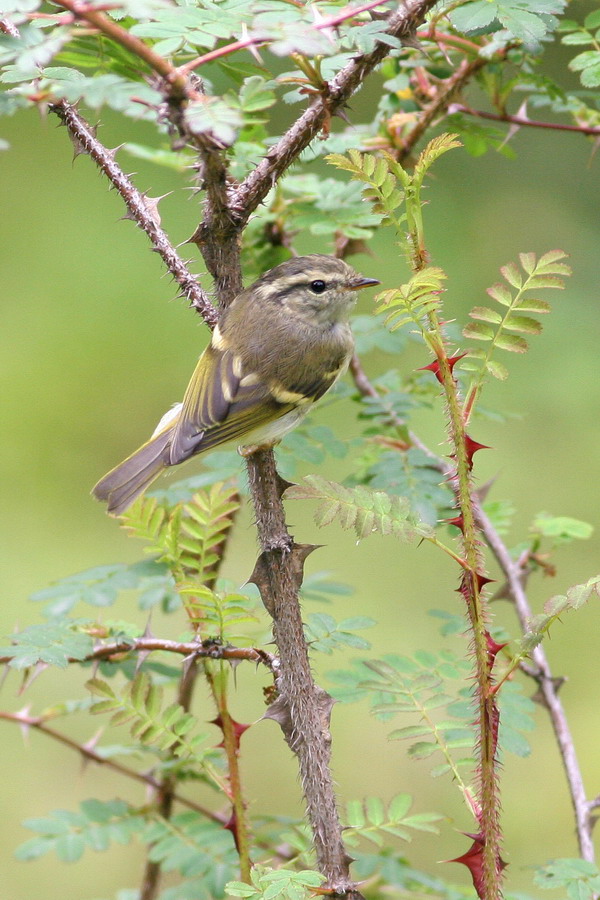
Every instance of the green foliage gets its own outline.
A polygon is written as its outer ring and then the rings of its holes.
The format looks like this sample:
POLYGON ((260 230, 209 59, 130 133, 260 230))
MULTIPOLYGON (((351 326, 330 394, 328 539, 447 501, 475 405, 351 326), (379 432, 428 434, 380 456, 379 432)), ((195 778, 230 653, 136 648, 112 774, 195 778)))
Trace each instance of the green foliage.
POLYGON ((416 325, 418 333, 424 334, 427 328, 422 319, 430 314, 439 310, 446 275, 441 269, 434 267, 428 267, 415 273, 406 284, 399 287, 381 292, 377 298, 380 305, 377 312, 386 314, 385 324, 392 332, 408 324, 416 325))
MULTIPOLYGON (((433 465, 430 457, 420 449, 411 446, 408 450, 398 449, 386 449, 385 445, 371 444, 363 453, 350 484, 359 482, 375 489, 384 489, 390 494, 398 495, 408 502, 412 515, 419 521, 434 527, 452 504, 452 496, 447 485, 443 483, 439 468, 433 465)), ((370 408, 377 408, 374 403, 370 408)), ((383 406, 381 413, 386 412, 383 406)))
POLYGON ((163 708, 163 691, 158 685, 152 682, 146 673, 142 672, 118 694, 107 682, 95 677, 86 683, 87 688, 96 696, 101 698, 91 707, 91 712, 97 714, 111 713, 111 724, 116 725, 131 723, 130 730, 131 736, 147 745, 155 745, 160 751, 170 749, 175 756, 191 756, 199 764, 211 755, 211 751, 201 747, 207 736, 200 734, 190 739, 189 733, 196 725, 196 719, 175 702, 163 708))
POLYGON ((590 523, 564 516, 552 516, 546 513, 539 513, 535 518, 530 528, 535 539, 548 538, 553 548, 558 547, 576 540, 587 540, 592 536, 594 529, 590 523))
POLYGON ((237 491, 227 484, 215 483, 207 490, 197 491, 188 502, 180 502, 170 509, 152 497, 141 496, 121 517, 122 526, 131 534, 146 541, 145 553, 154 555, 169 568, 177 581, 194 576, 201 584, 210 578, 214 567, 219 558, 219 549, 232 523, 232 518, 239 508, 240 502, 237 491))
POLYGON ((215 891, 215 896, 223 896, 224 882, 236 872, 237 857, 231 835, 220 823, 211 821, 193 811, 175 814, 170 819, 158 818, 150 823, 144 835, 145 840, 150 844, 149 859, 154 862, 159 862, 164 870, 170 872, 177 871, 186 878, 203 878, 209 897, 211 886, 215 891))
POLYGON ((476 372, 470 386, 465 407, 471 411, 487 374, 504 381, 509 375, 505 365, 492 358, 496 349, 519 353, 527 352, 529 345, 524 335, 535 335, 541 333, 542 325, 535 316, 550 312, 551 307, 547 301, 524 295, 543 289, 564 289, 563 277, 570 275, 571 269, 561 261, 567 256, 560 249, 546 253, 537 260, 533 253, 520 253, 521 272, 516 264, 511 262, 500 269, 506 283, 496 283, 487 290, 488 295, 503 308, 501 313, 494 308, 476 306, 469 314, 474 321, 463 328, 463 336, 489 344, 487 350, 469 348, 467 352, 468 360, 460 362, 461 368, 476 372))
POLYGON ((321 885, 325 879, 320 873, 309 870, 304 870, 295 872, 284 869, 270 869, 266 867, 254 865, 251 872, 251 884, 234 881, 227 883, 226 888, 228 896, 245 898, 249 900, 273 900, 277 898, 284 900, 306 900, 313 890, 321 885))
POLYGON ((362 190, 363 196, 371 202, 374 211, 380 216, 383 226, 392 224, 399 230, 407 215, 395 213, 405 201, 404 191, 411 180, 389 153, 379 157, 350 149, 347 155, 329 154, 326 158, 329 163, 344 171, 349 172, 353 178, 369 186, 362 190))
POLYGON ((562 20, 558 30, 565 35, 562 39, 563 44, 571 46, 587 46, 591 48, 577 54, 569 64, 569 69, 580 74, 581 85, 586 88, 596 88, 600 86, 600 51, 597 46, 600 39, 600 15, 598 10, 594 10, 587 15, 582 26, 571 20, 562 20))
POLYGON ((353 632, 374 626, 377 622, 370 617, 364 616, 349 617, 338 622, 330 615, 322 613, 310 613, 305 624, 305 637, 312 649, 329 654, 344 647, 350 647, 354 649, 369 649, 371 645, 368 641, 354 634, 353 632))
POLYGON ((41 625, 31 625, 22 631, 11 636, 11 645, 0 648, 0 656, 10 658, 9 665, 16 669, 25 669, 40 663, 56 666, 60 668, 67 668, 70 661, 81 661, 93 650, 93 638, 83 630, 88 621, 64 619, 41 625))
POLYGON ((123 800, 102 801, 94 799, 86 799, 80 805, 80 811, 55 810, 50 816, 43 818, 27 819, 23 824, 38 835, 21 845, 16 852, 17 859, 24 861, 34 860, 50 852, 55 852, 60 861, 69 863, 78 861, 86 849, 102 852, 106 851, 112 843, 127 845, 146 828, 145 816, 123 800))
POLYGON ((247 626, 259 620, 253 613, 255 602, 241 593, 232 594, 217 592, 194 583, 184 583, 179 587, 179 591, 186 599, 186 606, 192 622, 204 638, 215 639, 223 643, 235 640, 243 642, 247 640, 247 626))
POLYGON ((33 594, 30 599, 45 604, 45 614, 50 618, 60 618, 72 611, 78 603, 85 603, 93 607, 106 607, 114 604, 120 591, 141 588, 148 580, 152 581, 157 578, 162 579, 167 571, 165 567, 148 560, 131 565, 123 564, 116 564, 94 567, 83 572, 65 578, 52 585, 33 594))
POLYGON ((563 858, 556 859, 544 866, 537 869, 534 876, 534 881, 537 886, 546 889, 564 888, 568 897, 572 900, 590 900, 597 895, 600 890, 600 873, 596 864, 579 858, 563 858))
POLYGON ((443 819, 441 815, 434 813, 426 813, 408 814, 414 800, 409 794, 397 794, 386 806, 379 797, 369 797, 362 801, 351 801, 347 804, 345 820, 346 827, 345 836, 347 843, 351 846, 357 846, 361 837, 381 847, 384 845, 386 835, 392 835, 408 842, 412 840, 410 829, 421 832, 440 833, 435 823, 443 819))
POLYGON ((420 537, 431 537, 431 528, 414 520, 408 502, 403 498, 389 495, 382 491, 373 491, 361 486, 348 488, 315 475, 304 477, 300 484, 294 485, 286 491, 286 495, 293 499, 314 499, 323 501, 315 510, 315 522, 320 528, 338 519, 343 528, 353 528, 360 540, 374 533, 385 535, 391 534, 407 542, 415 540, 420 537))
POLYGON ((523 41, 527 45, 534 47, 558 26, 558 20, 555 15, 565 7, 566 0, 555 2, 551 0, 500 0, 491 3, 487 0, 474 0, 455 9, 451 14, 452 24, 460 31, 471 33, 480 33, 484 29, 495 33, 494 46, 503 46, 515 39, 523 41))
POLYGON ((534 648, 540 643, 552 624, 558 620, 566 611, 580 609, 593 595, 600 596, 600 575, 590 578, 587 582, 573 586, 563 595, 557 595, 549 599, 544 605, 544 610, 541 614, 534 616, 528 625, 528 629, 520 640, 516 644, 509 672, 513 671, 518 665, 520 661, 528 657, 534 648))
POLYGON ((303 600, 308 601, 314 601, 322 603, 330 603, 337 597, 342 598, 351 596, 353 592, 353 588, 349 585, 337 581, 330 578, 330 572, 317 572, 305 575, 303 582, 301 591, 303 600))

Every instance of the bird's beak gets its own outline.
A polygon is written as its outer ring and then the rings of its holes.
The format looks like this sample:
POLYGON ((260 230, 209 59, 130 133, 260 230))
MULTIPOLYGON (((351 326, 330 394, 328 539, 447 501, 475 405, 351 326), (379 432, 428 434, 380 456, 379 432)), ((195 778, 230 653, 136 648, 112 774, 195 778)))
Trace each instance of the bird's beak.
POLYGON ((349 284, 350 290, 356 290, 361 289, 372 286, 378 285, 381 283, 378 279, 367 278, 360 276, 352 280, 349 284))

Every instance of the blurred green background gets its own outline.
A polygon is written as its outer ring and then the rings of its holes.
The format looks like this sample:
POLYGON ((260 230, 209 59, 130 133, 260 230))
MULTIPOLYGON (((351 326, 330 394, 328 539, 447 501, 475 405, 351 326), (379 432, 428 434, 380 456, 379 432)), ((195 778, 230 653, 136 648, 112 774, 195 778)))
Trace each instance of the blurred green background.
MULTIPOLYGON (((41 609, 27 602, 28 595, 57 579, 98 564, 139 559, 140 550, 89 496, 92 484, 146 438, 165 409, 181 396, 208 332, 180 299, 143 234, 129 222, 121 222, 122 204, 87 158, 71 163, 72 147, 56 120, 31 113, 3 122, 2 133, 12 147, 1 156, 2 386, 2 632, 41 620, 41 609)), ((485 404, 516 415, 501 423, 482 419, 473 427, 475 438, 495 448, 477 456, 476 475, 481 482, 496 476, 493 498, 513 498, 518 510, 508 543, 518 542, 539 510, 585 519, 597 526, 593 539, 561 550, 556 578, 531 581, 530 594, 536 612, 548 597, 598 572, 600 401, 598 351, 600 308, 598 301, 600 184, 591 142, 577 135, 523 130, 513 139, 516 161, 491 153, 475 160, 460 149, 439 161, 428 190, 427 231, 433 261, 449 272, 448 311, 461 322, 498 275, 498 267, 522 252, 564 248, 575 271, 564 293, 547 294, 555 307, 526 357, 509 357, 510 380, 490 387, 485 404)), ((143 858, 138 848, 114 848, 67 868, 50 856, 29 864, 13 861, 13 850, 30 835, 19 823, 58 807, 74 808, 87 796, 145 801, 142 789, 91 765, 83 770, 78 755, 36 733, 22 737, 15 725, 2 723, 1 900, 112 898, 118 886, 138 886, 143 858)), ((373 538, 360 544, 336 526, 318 533, 308 504, 288 503, 288 518, 299 541, 327 544, 307 562, 309 572, 325 569, 356 587, 354 594, 325 609, 337 617, 365 613, 381 622, 369 635, 375 655, 441 646, 431 607, 461 612, 455 570, 428 547, 408 548, 390 539, 373 538)), ((408 761, 402 745, 386 742, 387 729, 362 707, 337 705, 333 714, 334 764, 341 801, 376 793, 386 799, 403 790, 415 795, 415 811, 442 810, 449 816, 440 839, 420 835, 407 850, 414 865, 466 885, 466 870, 435 864, 466 850, 458 831, 473 829, 451 784, 428 777, 429 764, 408 761)), ((530 759, 507 758, 502 772, 508 888, 531 891, 531 864, 577 853, 568 795, 547 716, 539 708, 530 759)), ((600 625, 598 605, 592 605, 553 628, 547 647, 555 673, 569 676, 562 690, 590 797, 600 790, 596 636, 600 625)), ((244 736, 243 769, 252 812, 300 813, 296 768, 275 724, 265 720, 244 736)), ((162 221, 176 244, 190 235, 198 218, 198 202, 180 175, 119 155, 126 172, 135 168, 137 185, 154 196, 174 191, 161 205, 162 221)), ((18 698, 19 678, 12 673, 3 685, 3 709, 30 705, 33 713, 65 697, 85 695, 80 672, 47 672, 18 698)), ((407 275, 404 262, 386 231, 374 244, 375 256, 354 258, 357 267, 391 287, 407 275)), ((249 576, 256 551, 248 510, 239 521, 224 573, 239 585, 249 576)), ((238 670, 234 713, 245 722, 260 718, 262 676, 249 667, 238 670)), ((103 114, 99 137, 110 147, 128 139, 142 142, 150 133, 142 123, 127 132, 116 118, 103 114)), ((353 436, 356 428, 349 400, 316 414, 315 421, 330 421, 341 436, 353 436)), ((435 448, 443 438, 440 410, 418 417, 419 432, 435 448)), ((63 726, 78 740, 90 739, 102 722, 90 719, 63 726)), ((106 617, 144 621, 132 602, 106 611, 106 617)), ((315 658, 317 676, 327 685, 326 670, 341 667, 342 659, 315 658)), ((156 617, 154 632, 176 636, 183 623, 156 617)), ((511 609, 504 603, 495 606, 496 620, 514 626, 511 609)), ((349 472, 352 462, 323 467, 332 478, 349 472)), ((427 361, 413 350, 399 365, 413 368, 427 361)), ((353 104, 358 118, 373 100, 366 93, 353 104)), ((331 249, 300 238, 301 252, 331 249)), ((203 718, 205 698, 200 689, 195 710, 203 718)), ((365 360, 370 372, 382 370, 380 359, 365 360)), ((361 299, 361 313, 370 311, 371 297, 361 299)), ((202 467, 199 460, 186 468, 188 476, 202 467)))

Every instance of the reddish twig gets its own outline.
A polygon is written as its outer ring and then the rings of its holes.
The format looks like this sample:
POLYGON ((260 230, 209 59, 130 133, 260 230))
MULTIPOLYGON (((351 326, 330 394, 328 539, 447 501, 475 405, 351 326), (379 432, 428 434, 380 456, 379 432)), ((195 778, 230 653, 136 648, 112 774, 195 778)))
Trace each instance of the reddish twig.
MULTIPOLYGON (((106 767, 133 780, 140 782, 154 789, 159 788, 159 782, 152 775, 134 770, 112 759, 103 756, 95 750, 91 744, 81 744, 46 724, 47 720, 42 716, 31 716, 24 712, 12 713, 0 710, 0 719, 18 724, 23 728, 33 728, 62 744, 78 752, 85 761, 90 761, 106 767)), ((174 798, 177 802, 222 825, 226 823, 226 816, 212 811, 187 798, 175 793, 174 798)))
POLYGON ((453 99, 471 80, 476 73, 487 64, 487 60, 480 57, 473 60, 463 60, 452 75, 438 86, 434 99, 421 110, 416 123, 407 135, 397 137, 399 148, 396 155, 400 163, 409 156, 414 147, 436 120, 446 114, 453 99))
POLYGON ((513 115, 506 113, 494 113, 481 110, 475 110, 460 104, 454 104, 451 112, 456 112, 493 121, 503 122, 519 126, 579 133, 589 136, 600 136, 600 127, 549 122, 537 120, 533 120, 523 116, 513 115))

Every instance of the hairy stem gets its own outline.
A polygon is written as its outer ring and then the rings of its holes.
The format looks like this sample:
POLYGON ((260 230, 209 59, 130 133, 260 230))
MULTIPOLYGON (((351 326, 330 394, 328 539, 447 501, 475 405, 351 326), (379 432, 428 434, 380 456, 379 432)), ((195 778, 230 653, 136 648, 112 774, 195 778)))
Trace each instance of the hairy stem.
POLYGON ((232 813, 227 826, 233 834, 240 863, 240 876, 242 881, 251 882, 250 834, 247 816, 246 804, 243 795, 239 762, 239 742, 244 726, 240 727, 234 720, 228 708, 228 674, 221 663, 219 672, 215 673, 205 661, 204 673, 219 714, 213 722, 221 729, 223 736, 222 744, 227 758, 229 789, 229 796, 232 806, 232 813))

